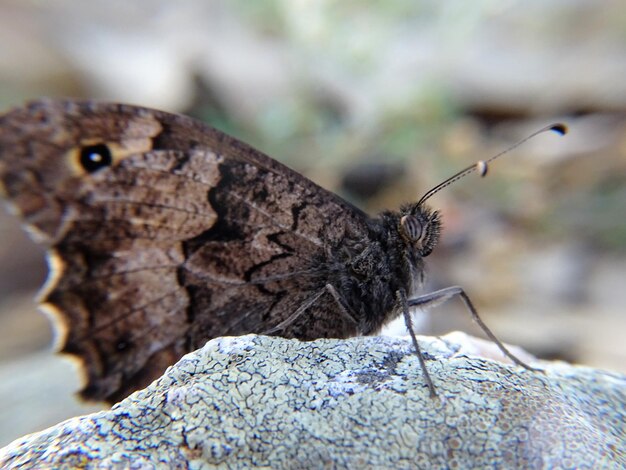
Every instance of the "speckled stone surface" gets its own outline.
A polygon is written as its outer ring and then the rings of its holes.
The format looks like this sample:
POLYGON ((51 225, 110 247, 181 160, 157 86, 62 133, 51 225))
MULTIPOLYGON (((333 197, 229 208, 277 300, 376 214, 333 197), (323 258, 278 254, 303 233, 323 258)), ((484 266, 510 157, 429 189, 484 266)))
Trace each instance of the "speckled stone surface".
POLYGON ((194 353, 186 356, 155 383, 107 411, 69 420, 47 430, 19 439, 0 451, 0 468, 80 468, 84 467, 113 468, 249 468, 574 468, 624 468, 626 464, 626 377, 562 363, 540 363, 547 373, 535 373, 476 355, 471 341, 457 335, 440 338, 420 338, 439 397, 431 400, 410 343, 405 339, 374 337, 308 342, 256 336, 215 339, 194 353))

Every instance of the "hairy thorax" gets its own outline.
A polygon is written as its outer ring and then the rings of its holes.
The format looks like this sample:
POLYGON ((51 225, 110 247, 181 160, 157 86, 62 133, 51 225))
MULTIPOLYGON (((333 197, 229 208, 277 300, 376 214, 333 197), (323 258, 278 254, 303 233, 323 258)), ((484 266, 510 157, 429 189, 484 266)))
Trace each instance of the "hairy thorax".
POLYGON ((358 321, 359 334, 373 334, 389 321, 399 314, 397 292, 402 289, 411 295, 417 290, 421 281, 419 274, 421 270, 418 265, 422 262, 420 256, 407 256, 407 251, 394 226, 380 219, 373 219, 366 233, 351 234, 344 239, 333 255, 334 260, 330 266, 330 282, 337 290, 349 312, 358 321))

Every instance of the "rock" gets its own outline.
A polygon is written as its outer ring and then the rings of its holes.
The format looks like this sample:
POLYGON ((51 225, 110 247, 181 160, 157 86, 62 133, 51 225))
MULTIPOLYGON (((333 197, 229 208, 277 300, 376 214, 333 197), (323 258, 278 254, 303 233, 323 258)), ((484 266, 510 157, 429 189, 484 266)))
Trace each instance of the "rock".
POLYGON ((225 468, 265 467, 270 468, 552 468, 557 467, 620 468, 626 464, 626 376, 560 363, 539 363, 546 373, 534 372, 475 355, 482 343, 458 335, 439 338, 419 337, 439 397, 430 398, 409 340, 397 338, 373 337, 307 342, 251 335, 242 337, 214 339, 173 366, 159 380, 108 410, 68 420, 47 430, 18 439, 0 451, 1 468, 47 467, 206 468, 215 465, 225 468))

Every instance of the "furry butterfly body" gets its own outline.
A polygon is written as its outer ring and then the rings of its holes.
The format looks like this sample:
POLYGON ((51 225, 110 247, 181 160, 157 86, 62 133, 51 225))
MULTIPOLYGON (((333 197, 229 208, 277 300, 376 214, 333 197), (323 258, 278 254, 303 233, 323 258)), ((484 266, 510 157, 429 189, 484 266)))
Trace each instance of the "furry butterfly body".
MULTIPOLYGON (((41 100, 0 117, 0 186, 6 199, 21 215, 35 239, 49 248, 50 274, 41 300, 57 319, 59 349, 80 358, 87 378, 82 397, 113 402, 148 384, 185 353, 197 348, 213 337, 251 333, 270 334, 306 340, 327 337, 339 338, 376 333, 386 322, 403 313, 410 327, 409 307, 435 304, 459 294, 476 313, 460 287, 415 297, 423 276, 423 260, 437 243, 440 226, 439 216, 419 201, 373 218, 297 173, 235 139, 190 118, 133 106, 70 100, 41 100)), ((413 334, 413 338, 431 393, 435 394, 413 334)))

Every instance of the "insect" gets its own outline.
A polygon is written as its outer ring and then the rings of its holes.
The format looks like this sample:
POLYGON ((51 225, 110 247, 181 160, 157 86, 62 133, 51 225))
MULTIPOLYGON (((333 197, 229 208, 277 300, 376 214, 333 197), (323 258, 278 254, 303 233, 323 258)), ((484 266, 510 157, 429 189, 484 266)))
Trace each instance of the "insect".
MULTIPOLYGON (((80 358, 86 377, 82 398, 115 402, 151 382, 180 357, 218 336, 258 333, 306 340, 375 334, 385 323, 403 314, 431 396, 436 393, 411 325, 410 308, 432 306, 459 295, 483 331, 518 365, 532 369, 509 352, 481 320, 463 288, 451 287, 427 294, 417 294, 424 277, 424 260, 437 245, 441 226, 440 215, 424 204, 433 194, 474 170, 484 175, 492 159, 472 165, 431 189, 417 202, 371 217, 303 176, 241 142, 188 117, 132 106, 72 100, 41 100, 13 110, 0 118, 0 187, 5 198, 22 217, 34 239, 48 247, 49 276, 41 296, 44 309, 56 319, 58 349, 80 358)), ((553 130, 563 134, 566 128, 559 124, 538 131, 553 130)))

